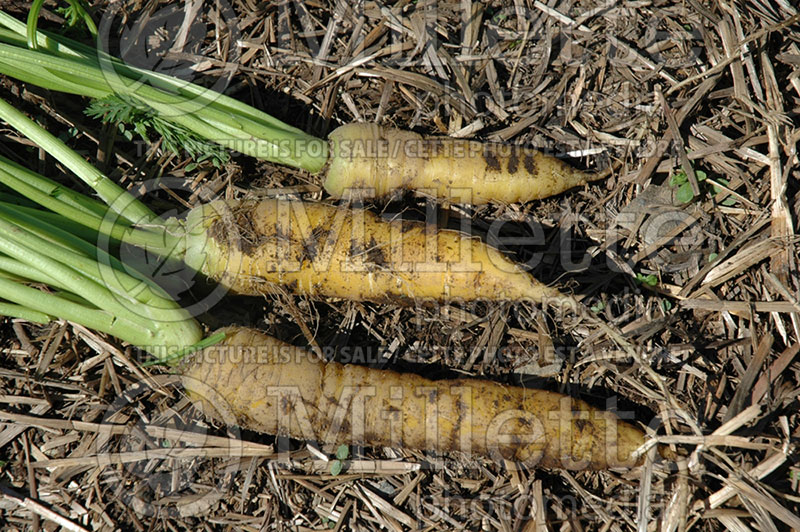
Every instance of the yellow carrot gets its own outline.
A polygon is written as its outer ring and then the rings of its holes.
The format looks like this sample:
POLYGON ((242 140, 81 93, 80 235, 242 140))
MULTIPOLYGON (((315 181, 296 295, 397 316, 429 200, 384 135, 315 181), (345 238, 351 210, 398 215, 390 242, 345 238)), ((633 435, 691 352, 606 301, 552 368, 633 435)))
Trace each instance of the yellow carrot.
POLYGON ((215 411, 232 414, 242 427, 270 434, 327 443, 393 447, 440 452, 457 451, 536 466, 572 469, 599 469, 634 466, 640 462, 634 451, 645 443, 645 433, 611 412, 596 409, 586 403, 558 393, 504 385, 480 379, 429 380, 416 375, 322 361, 310 353, 248 328, 229 328, 224 343, 215 345, 183 362, 181 372, 186 390, 211 415, 215 411))
POLYGON ((398 221, 389 222, 366 210, 340 208, 319 203, 271 199, 255 201, 217 201, 195 208, 187 218, 188 236, 184 260, 187 264, 238 294, 267 294, 277 283, 298 294, 349 299, 403 303, 421 300, 531 300, 539 302, 544 298, 559 299, 563 297, 557 290, 542 284, 497 250, 474 238, 468 238, 455 231, 429 229, 424 224, 398 221))
POLYGON ((443 137, 424 137, 413 132, 390 128, 371 123, 355 123, 339 127, 329 135, 330 153, 324 188, 335 198, 386 197, 405 190, 417 190, 454 203, 484 204, 491 202, 509 203, 530 201, 552 196, 603 177, 576 169, 560 160, 532 149, 507 144, 487 143, 443 137))

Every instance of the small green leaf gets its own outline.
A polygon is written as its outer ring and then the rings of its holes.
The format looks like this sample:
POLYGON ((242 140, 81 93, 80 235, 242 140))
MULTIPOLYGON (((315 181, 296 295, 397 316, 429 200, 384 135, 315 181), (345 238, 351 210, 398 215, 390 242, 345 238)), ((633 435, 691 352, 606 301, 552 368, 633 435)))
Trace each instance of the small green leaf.
POLYGON ((339 460, 335 460, 331 462, 330 471, 330 473, 334 476, 338 475, 342 472, 343 466, 342 462, 339 460))
POLYGON ((349 447, 343 444, 338 447, 336 451, 336 455, 337 459, 342 460, 346 460, 349 456, 349 447))
POLYGON ((647 285, 652 287, 657 285, 659 279, 653 274, 646 275, 639 273, 637 273, 635 278, 638 283, 647 285))
POLYGON ((700 182, 704 181, 707 177, 707 173, 701 170, 696 170, 695 173, 696 178, 698 182, 700 182))
POLYGON ((134 129, 139 136, 145 139, 147 138, 147 129, 145 125, 146 124, 139 122, 141 123, 135 123, 134 125, 134 129))
POLYGON ((690 202, 694 198, 694 194, 690 183, 686 182, 681 185, 678 189, 676 193, 676 200, 682 203, 686 203, 690 202))
POLYGON ((504 13, 500 12, 493 17, 492 21, 496 24, 498 24, 504 21, 508 18, 508 15, 504 13))
POLYGON ((158 116, 155 110, 139 102, 131 102, 122 97, 116 96, 109 96, 101 99, 93 100, 84 112, 89 116, 101 120, 105 123, 117 123, 120 132, 127 140, 132 141, 134 137, 134 132, 146 142, 151 141, 148 134, 149 130, 161 139, 161 145, 162 149, 180 156, 187 156, 199 162, 207 158, 218 168, 230 161, 230 153, 223 147, 217 144, 206 141, 193 132, 180 125, 173 124, 158 116))
POLYGON ((710 253, 708 257, 708 262, 710 263, 717 259, 718 258, 718 254, 716 253, 710 253))
POLYGON ((661 306, 663 310, 665 313, 670 311, 671 310, 673 306, 671 301, 665 299, 661 301, 661 306))
POLYGON ((590 307, 590 311, 591 309, 594 313, 598 313, 605 309, 605 305, 602 301, 597 303, 596 303, 590 307))
POLYGON ((683 170, 679 170, 671 176, 669 183, 673 187, 682 185, 687 182, 688 178, 683 170))

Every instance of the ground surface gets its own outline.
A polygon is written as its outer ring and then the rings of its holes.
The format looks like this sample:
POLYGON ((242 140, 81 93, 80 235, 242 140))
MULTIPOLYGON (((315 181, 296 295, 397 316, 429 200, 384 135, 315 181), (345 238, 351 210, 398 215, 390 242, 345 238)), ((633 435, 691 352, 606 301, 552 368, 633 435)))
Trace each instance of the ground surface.
MULTIPOLYGON (((559 390, 601 405, 611 396, 644 426, 658 415, 664 423, 658 431, 688 455, 682 463, 600 473, 517 469, 487 460, 382 449, 357 450, 340 474, 331 461, 337 450, 290 442, 291 453, 275 456, 271 437, 205 423, 167 374, 155 382, 124 345, 65 322, 42 328, 23 322, 0 321, 0 468, 5 496, 0 502, 3 529, 57 529, 46 511, 58 512, 77 530, 238 530, 573 530, 800 529, 797 455, 800 327, 800 280, 795 232, 798 217, 796 144, 800 135, 800 24, 789 1, 489 2, 271 2, 197 3, 171 63, 155 59, 173 44, 184 17, 183 7, 156 0, 125 2, 113 28, 127 24, 118 52, 127 60, 209 84, 235 70, 226 92, 320 137, 341 123, 369 120, 419 131, 523 144, 551 151, 586 169, 616 168, 608 180, 537 203, 436 212, 440 224, 468 217, 476 234, 505 236, 506 250, 541 279, 581 295, 599 316, 623 330, 638 350, 634 359, 593 327, 568 316, 543 315, 535 308, 493 303, 419 308, 294 298, 224 299, 201 318, 210 329, 230 322, 257 326, 299 346, 313 338, 343 360, 408 369, 437 377, 455 372, 559 390), (248 441, 244 449, 216 451, 238 436, 248 441), (220 437, 210 443, 182 430, 188 427, 220 437)), ((165 175, 178 179, 149 199, 156 210, 182 209, 201 182, 229 198, 278 189, 325 198, 313 176, 238 156, 221 168, 158 152, 143 154, 137 145, 112 132, 81 113, 84 102, 3 80, 3 93, 124 183, 165 175)), ((387 215, 426 216, 425 200, 408 197, 374 209, 387 215)), ((22 162, 57 175, 53 162, 34 160, 22 162)), ((59 15, 49 11, 41 25, 59 28, 59 15)), ((10 157, 19 151, 7 136, 1 150, 10 157)), ((94 17, 112 16, 101 2, 94 17)))

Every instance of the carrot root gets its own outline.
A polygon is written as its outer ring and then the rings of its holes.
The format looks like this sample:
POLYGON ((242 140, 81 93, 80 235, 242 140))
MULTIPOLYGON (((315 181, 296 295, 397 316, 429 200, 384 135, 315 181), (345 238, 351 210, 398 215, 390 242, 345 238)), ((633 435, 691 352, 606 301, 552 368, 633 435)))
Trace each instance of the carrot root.
POLYGON ((362 199, 387 197, 405 190, 412 190, 455 203, 473 204, 525 202, 552 196, 603 177, 576 169, 556 158, 544 154, 536 150, 508 144, 488 143, 443 137, 424 137, 413 132, 380 126, 373 123, 355 123, 339 127, 329 135, 330 151, 329 165, 323 186, 333 198, 351 198, 362 199))
POLYGON ((539 302, 546 298, 564 298, 558 291, 539 282, 500 252, 475 238, 468 238, 455 231, 430 229, 423 224, 398 221, 389 222, 364 209, 346 209, 318 203, 271 199, 257 201, 231 202, 216 201, 194 209, 187 219, 189 234, 185 259, 187 264, 240 295, 268 294, 274 285, 281 285, 294 293, 311 297, 326 297, 406 304, 436 300, 528 300, 539 302))
POLYGON ((209 385, 226 404, 223 411, 232 412, 241 427, 270 434, 334 444, 383 446, 440 452, 462 452, 534 466, 573 469, 600 469, 635 466, 641 461, 633 452, 645 442, 645 434, 613 413, 593 408, 585 402, 556 393, 504 385, 480 379, 429 380, 419 376, 319 360, 311 353, 250 329, 230 328, 224 342, 209 348, 183 363, 181 370, 187 392, 209 413, 219 409, 202 390, 209 385))

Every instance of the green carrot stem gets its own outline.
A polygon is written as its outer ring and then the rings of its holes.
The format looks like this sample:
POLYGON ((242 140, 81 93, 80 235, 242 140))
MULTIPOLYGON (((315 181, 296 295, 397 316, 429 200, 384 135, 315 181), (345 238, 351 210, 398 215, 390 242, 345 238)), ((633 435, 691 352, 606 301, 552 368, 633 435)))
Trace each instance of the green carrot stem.
POLYGON ((63 187, 41 175, 23 168, 19 171, 14 167, 10 168, 13 173, 6 171, 8 167, 0 158, 0 182, 27 198, 75 223, 90 229, 93 234, 105 234, 110 241, 117 242, 125 241, 130 244, 145 248, 157 254, 169 255, 180 239, 172 236, 166 232, 162 226, 155 224, 152 229, 142 229, 131 227, 125 219, 109 213, 109 208, 99 203, 95 205, 91 199, 63 187), (22 173, 24 179, 18 178, 15 174, 22 173))
MULTIPOLYGON (((83 47, 91 52, 92 48, 67 38, 36 30, 36 40, 37 44, 36 49, 63 56, 78 57, 83 55, 76 50, 72 49, 69 43, 76 44, 83 47), (59 42, 63 39, 68 42, 59 42)), ((28 46, 27 35, 28 37, 28 25, 5 12, 0 9, 0 41, 6 42, 24 48, 28 46)))
MULTIPOLYGON (((38 35, 37 28, 39 15, 45 0, 34 0, 30 7, 27 19, 27 38, 28 46, 32 49, 37 49, 38 45, 38 35)), ((97 28, 91 17, 86 11, 84 7, 79 0, 67 0, 70 6, 85 23, 89 31, 93 36, 97 36, 97 28)))
POLYGON ((3 203, 11 204, 23 207, 32 208, 36 209, 39 206, 36 203, 21 195, 10 192, 3 192, 3 187, 0 187, 0 201, 5 202, 3 203))
POLYGON ((85 273, 94 275, 95 280, 104 281, 100 271, 95 268, 96 264, 108 265, 112 271, 105 274, 113 274, 113 270, 124 272, 138 280, 144 282, 161 297, 168 298, 167 294, 145 276, 135 270, 129 265, 124 264, 105 250, 99 248, 69 231, 65 226, 65 220, 46 212, 0 203, 0 216, 18 226, 43 239, 61 246, 66 250, 86 258, 85 260, 78 257, 78 262, 70 263, 74 268, 79 264, 84 264, 89 268, 85 273))
MULTIPOLYGON (((91 83, 92 97, 100 97, 98 93, 106 90, 137 99, 141 104, 156 109, 163 118, 169 118, 207 139, 249 155, 306 170, 313 173, 321 171, 328 159, 328 147, 325 141, 305 133, 245 104, 209 89, 168 76, 129 66, 103 52, 62 37, 51 36, 38 31, 38 42, 50 53, 33 56, 24 53, 39 53, 28 50, 0 49, 0 59, 8 57, 0 66, 9 75, 56 90, 88 95, 87 91, 81 91, 80 85, 91 83), (23 62, 48 71, 33 74, 34 67, 12 73, 6 65, 15 56, 15 64, 23 62), (63 88, 58 87, 59 81, 52 76, 59 78, 64 84, 63 88)), ((22 30, 12 17, 1 17, 0 22, 17 32, 22 30)), ((19 37, 0 33, 0 38, 19 46, 19 37)))
POLYGON ((37 213, 31 213, 11 204, 0 203, 0 217, 7 220, 48 241, 71 251, 96 260, 102 255, 102 251, 78 237, 59 227, 55 226, 36 216, 37 213))
MULTIPOLYGON (((12 206, 17 210, 36 218, 52 226, 57 227, 87 243, 92 242, 98 242, 100 237, 100 233, 84 225, 67 218, 59 214, 27 205, 22 205, 4 198, 0 194, 0 203, 12 206)), ((108 246, 115 249, 119 247, 120 241, 106 236, 108 246)))
POLYGON ((0 49, 0 72, 6 75, 35 86, 50 90, 83 96, 98 98, 104 97, 107 93, 84 84, 71 82, 42 70, 32 70, 10 60, 5 58, 0 49))
POLYGON ((134 292, 129 294, 124 291, 123 280, 128 281, 122 272, 113 271, 96 262, 89 265, 84 257, 66 250, 55 244, 49 242, 0 217, 0 251, 48 274, 64 286, 68 286, 95 305, 131 322, 145 327, 152 323, 154 318, 169 319, 169 313, 161 316, 163 310, 147 304, 136 305, 137 299, 149 300, 148 294, 143 294, 144 283, 131 278, 135 283, 124 283, 134 292), (133 312, 130 308, 135 308, 140 312, 133 312))
POLYGON ((55 199, 61 203, 65 203, 81 210, 92 217, 101 218, 107 215, 108 207, 104 204, 62 185, 55 181, 29 169, 5 157, 0 156, 0 169, 11 174, 20 182, 28 185, 55 199))
POLYGON ((74 59, 57 57, 0 44, 0 71, 15 78, 53 90, 98 98, 114 94, 131 98, 141 107, 154 109, 162 119, 166 119, 182 126, 200 136, 229 148, 252 156, 316 173, 322 169, 328 158, 328 147, 325 141, 301 132, 275 128, 209 105, 191 100, 112 73, 104 73, 98 68, 74 59), (26 68, 19 68, 18 64, 25 64, 26 68))
POLYGON ((38 40, 36 34, 38 19, 39 14, 44 3, 44 0, 33 0, 29 9, 27 20, 27 40, 28 46, 32 49, 36 49, 38 45, 38 40))
POLYGON ((152 223, 158 217, 144 205, 86 161, 59 139, 52 135, 4 100, 0 99, 0 117, 64 164, 96 191, 101 199, 119 214, 132 223, 152 223), (126 211, 116 210, 124 206, 126 211))
POLYGON ((65 285, 61 284, 57 280, 43 272, 15 259, 4 255, 0 255, 0 271, 7 277, 12 277, 17 280, 23 282, 28 282, 30 281, 44 284, 61 289, 69 289, 65 285))
POLYGON ((173 353, 170 354, 165 358, 151 362, 143 363, 144 367, 160 364, 168 364, 176 362, 188 355, 194 352, 203 350, 207 347, 214 345, 223 341, 226 336, 225 332, 218 332, 192 345, 177 350, 173 353))
POLYGON ((106 203, 108 207, 64 187, 7 159, 0 159, 0 181, 16 191, 43 206, 114 240, 144 248, 155 254, 166 256, 176 253, 180 256, 181 235, 165 229, 165 222, 159 218, 142 203, 92 166, 58 139, 0 98, 0 117, 4 118, 61 162, 72 169, 78 177, 94 189, 106 203), (141 216, 143 226, 130 228, 133 216, 141 216), (109 209, 118 215, 109 215, 109 209), (13 174, 21 174, 21 179, 13 174))
MULTIPOLYGON (((103 278, 111 288, 118 288, 126 283, 133 291, 129 294, 117 294, 102 284, 95 282, 90 276, 94 274, 93 267, 87 267, 80 259, 69 255, 62 249, 5 220, 0 217, 0 252, 40 272, 45 272, 59 285, 67 288, 100 310, 94 311, 65 297, 53 299, 52 295, 24 286, 12 280, 0 279, 0 295, 5 299, 29 308, 83 324, 88 327, 107 332, 145 348, 159 358, 163 358, 170 350, 194 344, 203 337, 199 326, 187 312, 170 299, 161 298, 149 291, 140 290, 141 283, 121 272, 112 272, 117 278, 103 278), (53 257, 69 261, 77 267, 72 268, 53 257), (140 284, 131 286, 132 281, 140 284)), ((97 262, 94 267, 100 270, 108 267, 97 262)))
MULTIPOLYGON (((110 92, 110 87, 97 67, 79 57, 60 57, 0 42, 0 67, 4 73, 30 83, 36 84, 51 90, 98 98, 102 97, 110 92)), ((5 35, 0 32, 0 41, 5 35)))
POLYGON ((24 306, 0 301, 0 316, 4 316, 21 319, 35 323, 46 324, 50 322, 51 318, 47 314, 28 308, 24 306))
MULTIPOLYGON (((78 56, 97 64, 109 64, 120 74, 132 79, 145 81, 155 87, 192 99, 201 107, 211 106, 249 120, 269 128, 303 136, 307 141, 320 140, 263 112, 226 95, 217 92, 211 89, 167 75, 142 69, 125 63, 121 60, 108 54, 98 47, 91 47, 63 36, 41 31, 37 31, 38 45, 56 55, 78 56)), ((0 23, 20 35, 25 35, 26 25, 0 11, 0 23)), ((24 38, 13 42, 25 44, 24 38)))
POLYGON ((0 290, 3 294, 3 298, 36 312, 55 316, 84 325, 89 328, 107 333, 132 343, 147 342, 147 339, 154 339, 153 333, 145 326, 132 323, 110 312, 100 309, 91 309, 62 297, 49 293, 0 277, 0 290))
MULTIPOLYGON (((122 304, 126 311, 131 304, 138 302, 149 319, 168 321, 174 319, 174 312, 176 305, 163 290, 148 279, 137 272, 137 278, 131 275, 132 270, 123 266, 117 261, 112 261, 104 251, 94 248, 95 259, 75 249, 86 248, 87 244, 81 245, 76 238, 68 235, 54 227, 48 227, 44 224, 39 224, 19 213, 15 216, 7 207, 0 205, 0 220, 9 221, 25 232, 22 237, 12 236, 17 242, 36 246, 37 250, 43 251, 48 257, 78 272, 86 279, 103 288, 114 297, 114 302, 122 304)), ((59 277, 53 277, 58 281, 63 282, 59 277)), ((132 321, 138 319, 131 316, 132 321)))
POLYGON ((98 308, 84 298, 74 293, 70 292, 70 287, 63 284, 44 273, 29 265, 4 255, 0 254, 0 276, 24 285, 31 285, 36 288, 45 290, 47 292, 51 291, 59 296, 88 309, 92 309, 97 310, 98 308))

